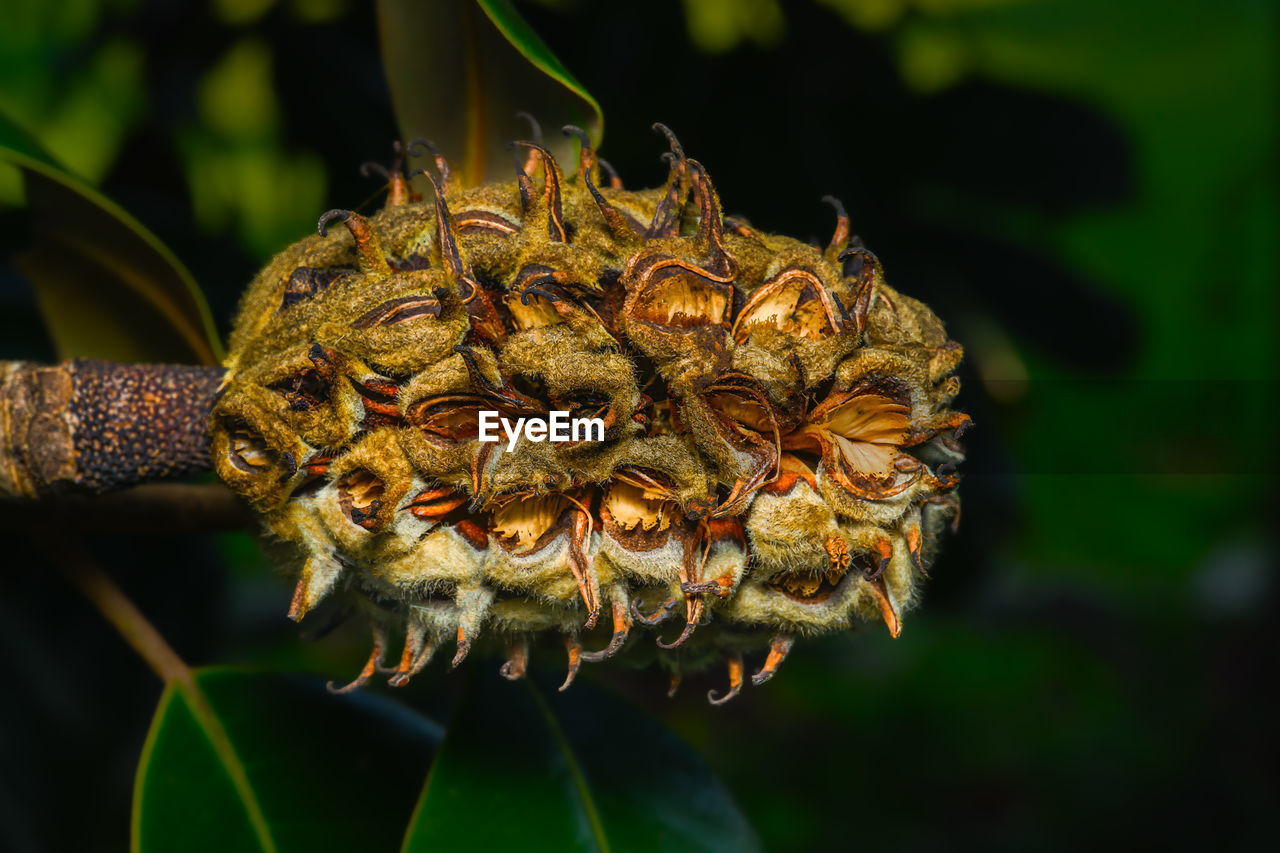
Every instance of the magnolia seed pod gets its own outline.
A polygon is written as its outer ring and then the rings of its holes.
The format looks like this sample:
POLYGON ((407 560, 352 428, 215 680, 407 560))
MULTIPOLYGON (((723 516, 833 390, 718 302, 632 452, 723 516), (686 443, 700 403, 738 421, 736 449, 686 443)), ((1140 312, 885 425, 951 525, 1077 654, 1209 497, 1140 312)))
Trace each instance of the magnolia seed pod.
POLYGON ((298 579, 289 615, 298 619, 328 596, 369 622, 375 650, 353 689, 376 673, 390 642, 403 636, 403 651, 390 683, 404 685, 442 645, 453 644, 455 666, 480 642, 507 648, 504 676, 522 677, 532 641, 557 633, 567 648, 571 680, 581 663, 646 652, 674 671, 722 660, 730 685, 709 698, 717 704, 735 696, 748 680, 744 655, 761 656, 753 684, 771 679, 797 638, 843 630, 860 620, 882 621, 896 637, 948 522, 958 517, 957 474, 968 417, 951 409, 961 351, 928 308, 889 287, 879 261, 853 237, 842 205, 830 245, 819 248, 724 217, 707 171, 672 142, 666 186, 645 192, 600 185, 595 154, 583 134, 577 173, 571 178, 541 145, 519 143, 515 181, 467 189, 455 187, 439 154, 431 199, 415 200, 397 169, 385 208, 366 218, 340 209, 320 218, 319 233, 287 248, 258 275, 242 301, 209 430, 215 470, 256 509, 285 569, 298 579))

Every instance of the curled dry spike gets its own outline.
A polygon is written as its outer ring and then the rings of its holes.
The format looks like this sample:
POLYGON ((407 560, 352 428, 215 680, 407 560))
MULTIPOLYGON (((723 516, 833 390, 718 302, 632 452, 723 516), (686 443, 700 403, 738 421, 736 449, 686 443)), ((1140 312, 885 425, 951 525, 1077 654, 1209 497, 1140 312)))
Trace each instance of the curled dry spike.
MULTIPOLYGON (((545 221, 545 230, 550 240, 557 242, 567 242, 567 233, 565 228, 562 195, 562 174, 558 163, 549 151, 536 143, 516 141, 514 145, 537 153, 542 165, 544 181, 543 201, 531 211, 526 210, 526 215, 535 222, 545 221)), ((527 165, 522 171, 527 173, 530 169, 527 165)))
POLYGON ((822 201, 829 204, 834 208, 837 215, 837 223, 832 237, 824 253, 824 257, 833 262, 847 247, 851 238, 850 219, 842 202, 837 198, 831 195, 827 195, 822 197, 822 201))
POLYGON ((921 549, 923 538, 919 522, 909 522, 906 532, 906 537, 910 559, 915 570, 923 576, 927 576, 927 570, 924 565, 921 549))
POLYGON ((515 116, 524 120, 530 125, 530 140, 536 144, 541 145, 543 140, 541 125, 533 115, 526 111, 516 111, 515 116))
POLYGON ((508 658, 500 668, 500 673, 505 679, 515 681, 524 677, 527 669, 529 650, 528 638, 522 637, 511 641, 508 647, 508 658))
POLYGON ((612 603, 613 625, 613 633, 607 647, 599 652, 585 652, 581 655, 583 660, 589 662, 598 662, 606 660, 614 656, 622 649, 631 629, 631 615, 628 602, 624 599, 615 598, 612 603))
POLYGON ((666 125, 655 123, 653 127, 667 137, 671 151, 663 155, 663 159, 669 163, 669 172, 666 184, 661 194, 646 233, 648 238, 677 236, 679 232, 681 214, 689 189, 687 162, 683 150, 674 134, 666 125))
POLYGON ((469 654, 471 647, 471 639, 467 635, 463 627, 457 628, 457 642, 455 655, 450 663, 450 669, 457 669, 469 654))
POLYGON ((371 227, 367 219, 351 211, 338 209, 325 212, 319 219, 317 225, 318 232, 321 237, 327 237, 329 225, 336 220, 341 221, 354 240, 360 272, 366 275, 386 275, 390 270, 379 237, 371 227))
POLYGON ((447 159, 432 141, 424 138, 416 138, 408 144, 407 149, 410 157, 419 157, 424 151, 430 154, 439 174, 440 183, 446 188, 452 190, 455 183, 453 172, 447 159))
POLYGON ((450 669, 457 669, 469 654, 475 639, 480 633, 494 596, 491 590, 478 586, 458 588, 455 599, 455 606, 458 613, 456 653, 450 664, 450 669))
POLYGON ((326 687, 329 692, 338 695, 353 692, 366 684, 375 673, 382 667, 387 641, 385 629, 375 625, 373 629, 373 646, 369 658, 356 679, 343 686, 339 687, 332 681, 327 682, 326 687))
POLYGON ((589 561, 587 551, 590 545, 591 533, 593 524, 590 511, 566 494, 565 498, 575 505, 577 511, 573 513, 569 544, 568 565, 578 587, 580 597, 588 612, 583 626, 588 631, 596 625, 599 612, 599 589, 598 578, 589 561))
POLYGON ((685 155, 683 149, 673 131, 666 125, 660 122, 656 122, 652 125, 652 129, 659 132, 666 137, 670 147, 670 152, 681 161, 685 160, 685 155))
POLYGON ((575 679, 581 665, 582 647, 576 636, 567 634, 564 638, 567 656, 567 671, 565 679, 558 689, 562 692, 568 689, 575 679))
POLYGON ((343 566, 331 555, 320 554, 309 556, 300 572, 287 615, 292 621, 299 622, 323 599, 333 590, 342 574, 343 566))
POLYGON ((586 131, 579 127, 572 125, 567 125, 562 128, 562 134, 576 139, 579 144, 579 176, 590 181, 596 164, 596 154, 586 131))
POLYGON ((413 174, 422 174, 427 178, 433 189, 436 229, 436 244, 448 281, 455 286, 458 295, 464 303, 469 302, 476 295, 479 285, 472 279, 470 267, 461 257, 456 234, 456 225, 450 213, 444 190, 438 180, 426 170, 419 170, 413 174))
POLYGON ((577 138, 580 145, 579 176, 601 214, 609 231, 615 238, 633 240, 638 236, 630 221, 606 200, 594 183, 594 172, 598 161, 587 134, 583 129, 570 125, 562 129, 565 134, 577 138))
POLYGON ((765 662, 760 670, 752 676, 752 684, 756 686, 762 685, 768 681, 775 675, 778 668, 789 653, 794 643, 794 638, 789 635, 779 635, 774 637, 771 642, 768 655, 765 662))
MULTIPOLYGON (((665 186, 641 192, 596 184, 602 163, 584 130, 566 127, 582 146, 571 181, 539 139, 515 144, 517 180, 463 190, 439 150, 416 139, 408 154, 433 153, 432 200, 391 205, 367 218, 341 209, 324 214, 319 231, 340 220, 352 239, 300 242, 258 277, 243 302, 219 395, 205 395, 212 463, 221 477, 252 506, 297 582, 287 613, 299 621, 326 596, 373 625, 374 651, 351 690, 379 671, 390 633, 403 634, 404 647, 389 682, 401 686, 455 637, 454 666, 498 636, 513 638, 503 675, 522 675, 532 643, 550 634, 564 638, 570 685, 583 661, 601 662, 643 647, 673 671, 713 659, 728 660, 729 688, 708 698, 726 702, 744 686, 743 652, 768 649, 753 684, 770 680, 798 637, 841 630, 854 621, 883 621, 893 636, 960 508, 956 492, 968 418, 953 409, 961 351, 927 307, 890 287, 880 260, 851 236, 848 213, 835 198, 836 230, 824 249, 724 219, 711 177, 663 124, 657 127, 669 144, 665 186), (481 442, 481 411, 528 423, 560 409, 605 425, 604 436, 542 442, 518 432, 481 442), (578 633, 594 626, 607 601, 610 633, 596 629, 585 653, 578 633), (678 636, 668 623, 683 602, 678 636), (631 638, 653 636, 659 649, 631 638)), ((26 393, 23 411, 0 418, 0 484, 38 482, 43 460, 12 451, 39 422, 33 401, 55 385, 72 401, 77 385, 35 384, 31 370, 0 372, 0 385, 26 393)), ((66 441, 95 433, 89 415, 65 425, 66 441)))
POLYGON ((669 616, 681 599, 670 597, 663 601, 652 614, 643 614, 640 609, 640 601, 632 602, 632 614, 635 622, 648 627, 660 624, 669 616))
POLYGON ((872 297, 875 291, 877 278, 882 277, 882 269, 878 258, 864 247, 856 246, 845 250, 837 255, 837 261, 843 264, 843 272, 846 279, 851 279, 854 287, 852 313, 857 331, 861 333, 865 330, 872 297))
POLYGON ((435 646, 434 640, 428 637, 428 630, 425 624, 411 620, 405 632, 407 633, 400 663, 387 683, 393 687, 401 687, 407 684, 411 678, 423 669, 434 654, 435 646))
POLYGON ((615 190, 620 190, 624 189, 623 183, 619 174, 609 162, 603 158, 596 158, 601 169, 609 179, 609 188, 615 190))
POLYGON ((670 643, 665 642, 660 636, 654 639, 659 648, 666 650, 672 650, 681 646, 690 638, 697 627, 702 617, 705 606, 702 594, 686 595, 686 621, 681 632, 675 640, 670 643))
POLYGON ((729 690, 723 694, 719 694, 714 690, 708 691, 707 698, 712 705, 721 705, 735 698, 741 691, 743 684, 743 660, 741 654, 734 652, 727 658, 727 666, 729 682, 729 690))
POLYGON ((360 174, 365 177, 379 176, 386 184, 388 191, 385 207, 394 207, 417 200, 412 193, 404 172, 404 161, 405 149, 398 140, 393 142, 393 156, 390 168, 372 160, 360 165, 360 174))
MULTIPOLYGON (((530 141, 538 146, 543 146, 543 132, 540 124, 532 114, 524 111, 517 111, 516 117, 524 119, 530 126, 530 141)), ((539 160, 539 152, 533 149, 529 149, 522 164, 517 159, 517 167, 523 173, 530 173, 536 168, 539 160)))
POLYGON ((506 148, 512 152, 522 216, 527 216, 532 209, 534 202, 534 187, 530 172, 536 168, 537 150, 531 149, 524 159, 520 156, 521 148, 515 141, 507 143, 506 148))
POLYGON ((699 211, 699 219, 695 242, 696 249, 705 260, 705 267, 709 273, 721 276, 732 276, 732 261, 725 249, 723 238, 723 225, 721 209, 718 196, 703 166, 695 160, 688 160, 688 168, 692 178, 692 184, 699 211))

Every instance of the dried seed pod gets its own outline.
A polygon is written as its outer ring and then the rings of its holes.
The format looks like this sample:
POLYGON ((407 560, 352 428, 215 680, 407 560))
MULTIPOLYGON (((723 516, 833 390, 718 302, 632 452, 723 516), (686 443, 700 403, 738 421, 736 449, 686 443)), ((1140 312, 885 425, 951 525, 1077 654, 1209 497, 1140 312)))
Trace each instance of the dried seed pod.
POLYGON ((755 685, 771 679, 798 636, 842 630, 857 620, 882 621, 895 637, 946 528, 959 517, 956 472, 968 417, 951 409, 961 351, 926 306, 889 288, 880 261, 851 237, 848 215, 836 200, 836 232, 824 250, 722 218, 718 196, 704 168, 660 125, 670 144, 668 178, 662 189, 632 193, 595 173, 601 163, 583 133, 577 174, 570 176, 539 142, 517 144, 515 180, 466 190, 456 186, 444 157, 424 142, 438 164, 429 204, 410 197, 397 150, 386 209, 366 218, 343 210, 324 214, 319 232, 282 253, 250 286, 232 337, 227 379, 210 421, 215 468, 258 511, 284 565, 299 578, 289 615, 298 620, 325 596, 342 599, 372 625, 375 652, 352 688, 377 673, 390 640, 405 637, 391 683, 404 684, 450 641, 457 666, 479 642, 507 648, 506 677, 522 676, 532 641, 553 633, 567 644, 569 684, 580 666, 643 648, 674 672, 727 660, 730 688, 709 698, 718 705, 744 688, 752 654, 755 685), (560 416, 586 424, 586 434, 557 434, 560 416))

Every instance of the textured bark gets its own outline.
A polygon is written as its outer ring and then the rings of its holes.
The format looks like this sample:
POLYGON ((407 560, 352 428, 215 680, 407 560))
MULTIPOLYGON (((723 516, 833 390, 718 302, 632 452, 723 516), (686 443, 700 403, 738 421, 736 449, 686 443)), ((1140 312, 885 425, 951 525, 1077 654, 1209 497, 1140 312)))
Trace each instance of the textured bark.
POLYGON ((224 371, 216 367, 123 364, 79 359, 52 366, 21 362, 0 362, 0 497, 35 499, 80 492, 99 493, 137 484, 172 478, 210 470, 207 422, 224 371))

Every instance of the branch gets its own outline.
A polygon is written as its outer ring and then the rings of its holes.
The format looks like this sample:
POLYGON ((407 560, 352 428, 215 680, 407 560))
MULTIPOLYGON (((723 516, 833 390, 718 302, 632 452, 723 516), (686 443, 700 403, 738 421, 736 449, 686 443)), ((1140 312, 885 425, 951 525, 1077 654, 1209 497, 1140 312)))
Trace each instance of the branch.
POLYGON ((166 365, 140 365, 76 359, 52 367, 23 362, 0 362, 0 497, 33 500, 84 492, 101 493, 126 486, 210 470, 207 421, 223 375, 222 368, 166 365))

